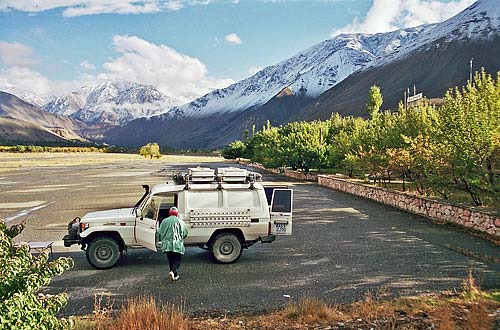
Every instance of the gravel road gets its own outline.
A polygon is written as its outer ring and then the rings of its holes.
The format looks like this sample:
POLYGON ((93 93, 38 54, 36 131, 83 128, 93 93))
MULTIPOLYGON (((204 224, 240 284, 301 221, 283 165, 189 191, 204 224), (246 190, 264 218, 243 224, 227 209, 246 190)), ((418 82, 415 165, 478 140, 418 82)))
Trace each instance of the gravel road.
MULTIPOLYGON (((500 264, 481 261, 450 250, 445 246, 450 244, 491 256, 500 256, 500 248, 489 242, 447 227, 435 224, 424 218, 343 193, 324 188, 312 183, 297 182, 263 172, 265 180, 285 182, 294 188, 294 234, 289 237, 279 237, 273 244, 257 244, 244 251, 239 261, 228 266, 211 263, 208 252, 195 248, 188 248, 180 270, 181 279, 175 283, 168 282, 166 259, 164 255, 143 249, 130 250, 112 270, 95 270, 87 263, 84 252, 76 248, 63 248, 61 240, 69 220, 91 211, 132 206, 142 194, 141 184, 153 184, 168 180, 168 175, 171 171, 197 165, 193 164, 168 165, 160 161, 138 161, 105 165, 33 168, 25 171, 13 171, 0 174, 0 216, 12 223, 26 221, 27 227, 18 240, 55 241, 55 256, 70 256, 74 258, 75 268, 54 279, 48 291, 69 293, 70 301, 63 313, 70 314, 91 313, 95 295, 110 299, 116 309, 126 298, 141 295, 153 295, 163 302, 182 303, 189 313, 255 313, 277 308, 306 296, 315 296, 332 303, 350 302, 364 296, 369 291, 395 295, 411 295, 420 293, 459 289, 468 269, 472 268, 484 288, 500 288, 500 264)), ((213 167, 227 164, 207 164, 213 167)))

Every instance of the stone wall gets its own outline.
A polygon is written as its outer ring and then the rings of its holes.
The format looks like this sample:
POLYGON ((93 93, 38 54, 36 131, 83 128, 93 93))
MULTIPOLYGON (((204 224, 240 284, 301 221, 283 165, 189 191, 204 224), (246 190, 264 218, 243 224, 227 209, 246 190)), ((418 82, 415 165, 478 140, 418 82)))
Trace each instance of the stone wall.
POLYGON ((373 200, 388 205, 416 214, 425 216, 433 219, 452 223, 486 233, 495 237, 500 238, 500 216, 497 214, 489 213, 446 202, 423 197, 409 193, 382 188, 350 181, 330 175, 320 175, 286 169, 268 169, 260 164, 252 163, 247 165, 277 174, 281 174, 297 180, 308 181, 317 181, 319 185, 325 186, 330 188, 373 200))
POLYGON ((354 182, 332 176, 324 175, 318 175, 318 184, 324 186, 358 196, 366 198, 416 214, 425 216, 434 219, 449 222, 489 234, 496 237, 500 237, 500 216, 496 214, 481 211, 442 201, 435 200, 408 193, 381 188, 354 182))
POLYGON ((256 163, 248 163, 245 165, 259 169, 260 169, 276 174, 280 174, 297 180, 306 181, 312 181, 316 182, 318 177, 318 175, 316 174, 298 171, 296 171, 284 168, 285 169, 277 169, 267 168, 260 164, 256 163))
POLYGON ((286 168, 283 172, 284 175, 291 178, 298 180, 307 181, 312 181, 314 182, 318 180, 318 176, 319 175, 306 172, 295 171, 287 169, 286 168))

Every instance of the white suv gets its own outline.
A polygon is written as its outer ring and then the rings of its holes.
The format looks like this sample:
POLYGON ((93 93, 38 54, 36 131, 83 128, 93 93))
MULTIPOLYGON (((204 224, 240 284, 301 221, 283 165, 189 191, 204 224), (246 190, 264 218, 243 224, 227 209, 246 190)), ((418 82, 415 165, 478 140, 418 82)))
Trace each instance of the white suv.
POLYGON ((105 269, 113 267, 119 259, 121 252, 130 247, 144 247, 154 251, 160 246, 156 231, 162 220, 168 216, 168 211, 171 206, 176 206, 179 210, 180 215, 188 227, 189 233, 185 241, 186 246, 196 246, 209 250, 216 261, 222 263, 233 263, 240 257, 243 248, 247 248, 257 242, 268 243, 275 241, 275 235, 292 235, 293 191, 285 186, 262 185, 260 174, 237 168, 229 167, 215 170, 206 168, 189 168, 188 173, 175 175, 172 183, 159 184, 151 187, 144 185, 145 193, 133 208, 117 209, 88 213, 83 217, 72 220, 68 226, 68 234, 63 239, 66 247, 79 243, 86 252, 87 259, 92 266, 99 269, 105 269))

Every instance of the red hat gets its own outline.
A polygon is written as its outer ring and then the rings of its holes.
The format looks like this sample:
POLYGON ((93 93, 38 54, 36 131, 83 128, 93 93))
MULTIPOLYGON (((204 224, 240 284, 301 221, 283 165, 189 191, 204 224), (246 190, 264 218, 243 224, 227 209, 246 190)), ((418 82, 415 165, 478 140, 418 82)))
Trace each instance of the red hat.
POLYGON ((170 208, 169 211, 169 215, 172 216, 178 216, 178 212, 179 213, 177 208, 174 206, 170 208))

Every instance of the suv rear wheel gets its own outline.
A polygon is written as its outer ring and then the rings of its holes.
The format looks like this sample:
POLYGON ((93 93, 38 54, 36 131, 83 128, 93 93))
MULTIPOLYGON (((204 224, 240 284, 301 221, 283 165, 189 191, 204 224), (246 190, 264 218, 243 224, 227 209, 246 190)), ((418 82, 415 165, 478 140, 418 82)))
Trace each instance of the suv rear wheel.
POLYGON ((210 249, 213 256, 216 261, 220 263, 232 263, 239 259, 241 255, 242 251, 242 245, 240 240, 235 234, 231 233, 222 233, 217 235, 211 245, 210 249))
POLYGON ((94 268, 101 269, 108 269, 114 266, 117 262, 120 256, 120 251, 118 242, 114 239, 110 237, 97 237, 88 243, 86 251, 86 256, 88 261, 94 268))

